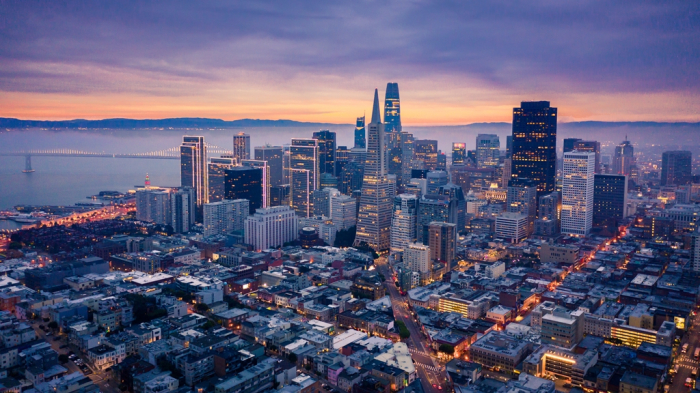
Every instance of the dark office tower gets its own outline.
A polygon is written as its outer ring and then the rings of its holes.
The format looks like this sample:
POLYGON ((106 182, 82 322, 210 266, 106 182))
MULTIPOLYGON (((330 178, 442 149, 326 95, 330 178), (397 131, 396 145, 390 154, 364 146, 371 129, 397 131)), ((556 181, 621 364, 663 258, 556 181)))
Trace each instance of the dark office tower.
POLYGON ((603 174, 596 174, 594 177, 593 218, 593 227, 600 227, 617 226, 624 217, 627 201, 627 178, 625 175, 603 174))
POLYGON ((460 143, 452 142, 452 164, 464 164, 466 157, 466 143, 460 143))
POLYGON ((506 138, 506 158, 511 158, 512 154, 512 149, 513 139, 512 135, 508 135, 506 138))
POLYGON ((692 153, 689 151, 667 151, 662 154, 661 186, 682 185, 690 184, 692 179, 691 168, 692 170, 692 153))
POLYGON ((233 157, 237 159, 239 163, 242 159, 250 159, 250 135, 241 132, 233 136, 233 157))
POLYGON ((259 168, 241 166, 225 170, 226 187, 225 185, 226 199, 230 200, 241 199, 248 199, 250 204, 249 212, 253 213, 263 205, 263 170, 259 168))
POLYGON ((375 92, 371 122, 368 126, 368 136, 367 151, 362 190, 356 230, 355 246, 365 243, 378 252, 388 250, 390 246, 390 236, 392 213, 392 205, 394 196, 395 186, 387 175, 384 157, 384 125, 381 121, 377 89, 375 92))
POLYGON ((613 159, 613 174, 617 174, 629 176, 631 173, 632 166, 635 165, 634 149, 631 143, 626 138, 623 142, 615 148, 615 153, 613 159))
POLYGON ((297 215, 304 217, 311 217, 313 210, 312 192, 318 188, 320 179, 319 168, 319 148, 316 139, 311 139, 293 138, 290 148, 290 174, 291 196, 291 205, 297 215))
POLYGON ((559 233, 559 213, 558 215, 560 201, 559 194, 556 192, 555 192, 541 196, 539 200, 538 217, 535 221, 535 227, 534 234, 543 237, 556 237, 559 233))
POLYGON ((349 161, 344 167, 338 180, 338 189, 344 194, 350 195, 354 191, 360 191, 362 188, 364 172, 364 165, 354 161, 349 161))
POLYGON ((262 178, 262 201, 261 207, 265 208, 269 207, 270 199, 270 169, 267 161, 261 160, 242 160, 241 165, 246 167, 257 168, 261 170, 263 175, 262 178))
POLYGON ((189 187, 184 187, 179 190, 171 194, 171 213, 172 215, 170 223, 175 233, 185 233, 189 231, 190 227, 194 225, 195 213, 195 207, 193 200, 195 194, 193 189, 189 187))
POLYGON ((581 152, 591 152, 595 153, 595 173, 600 173, 601 158, 600 149, 600 143, 596 141, 584 140, 572 138, 564 139, 564 152, 570 152, 574 150, 581 152), (571 145, 572 149, 567 150, 567 144, 571 145))
POLYGON ((271 187, 270 192, 270 206, 272 207, 276 206, 289 205, 289 197, 290 187, 287 183, 287 185, 283 185, 271 187))
POLYGON ((440 150, 438 150, 437 159, 437 164, 436 169, 439 170, 446 171, 447 169, 447 158, 445 154, 440 150))
POLYGON ((291 158, 290 145, 286 143, 283 147, 283 155, 282 159, 283 173, 282 184, 290 184, 291 180, 290 175, 290 166, 291 158))
POLYGON ((524 178, 513 179, 508 182, 506 198, 506 211, 512 213, 520 213, 528 216, 528 225, 527 236, 531 235, 534 230, 534 224, 537 213, 537 195, 536 184, 531 180, 524 178))
POLYGON ((445 273, 451 270, 454 266, 456 251, 457 230, 456 225, 452 223, 441 222, 435 221, 437 222, 431 222, 428 227, 429 235, 429 240, 428 244, 430 249, 430 257, 433 262, 440 262, 445 264, 444 271, 445 273))
POLYGON ((345 165, 350 161, 350 150, 345 146, 338 146, 336 150, 335 171, 334 176, 339 178, 345 165))
POLYGON ((466 209, 466 200, 462 188, 452 183, 448 183, 437 190, 437 194, 440 195, 449 197, 450 208, 449 209, 449 217, 448 222, 453 223, 457 225, 457 231, 460 232, 465 229, 466 209))
POLYGON ((266 146, 254 147, 254 159, 260 161, 267 161, 270 175, 270 186, 277 186, 283 184, 283 161, 284 151, 282 146, 266 146))
POLYGON ((201 207, 204 203, 208 203, 208 181, 207 158, 206 147, 203 136, 183 136, 183 142, 180 147, 181 169, 181 187, 192 187, 195 191, 195 200, 197 207, 201 207))
POLYGON ((550 107, 549 101, 522 102, 520 108, 513 108, 513 131, 512 166, 511 177, 516 178, 527 178, 533 181, 537 186, 538 195, 549 193, 556 189, 556 141, 557 119, 557 108, 550 107))
POLYGON ((425 169, 436 170, 438 165, 438 161, 437 157, 438 153, 438 144, 437 140, 414 140, 414 156, 415 160, 422 162, 424 165, 425 169))
POLYGON ((333 175, 335 174, 336 146, 336 133, 328 130, 323 130, 313 133, 313 139, 318 140, 319 154, 319 165, 320 173, 327 173, 333 175))
POLYGON ((398 133, 402 131, 400 111, 400 104, 398 83, 387 83, 385 98, 384 116, 385 132, 388 133, 398 133))
POLYGON ((225 170, 233 168, 237 161, 233 158, 211 158, 208 167, 208 202, 218 202, 225 198, 225 170))
POLYGON ((563 142, 563 153, 570 152, 574 150, 575 150, 575 143, 582 140, 579 138, 565 138, 563 142))
POLYGON ((354 148, 366 149, 366 139, 365 120, 365 116, 357 118, 355 130, 354 135, 354 148))
POLYGON ((420 179, 427 179, 427 176, 430 171, 427 169, 412 169, 411 172, 411 178, 420 179))

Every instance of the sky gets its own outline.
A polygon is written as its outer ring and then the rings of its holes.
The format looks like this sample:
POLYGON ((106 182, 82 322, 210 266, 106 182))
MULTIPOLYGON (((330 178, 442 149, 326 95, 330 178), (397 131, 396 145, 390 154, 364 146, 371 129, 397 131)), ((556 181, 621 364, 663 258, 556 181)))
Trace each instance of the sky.
POLYGON ((229 120, 249 118, 348 123, 371 110, 374 87, 382 94, 387 82, 399 82, 403 125, 449 125, 512 120, 512 110, 520 101, 548 100, 559 109, 560 121, 700 121, 700 4, 695 1, 393 1, 163 1, 58 1, 4 0, 0 2, 0 116, 39 120, 125 118, 209 117, 229 120))

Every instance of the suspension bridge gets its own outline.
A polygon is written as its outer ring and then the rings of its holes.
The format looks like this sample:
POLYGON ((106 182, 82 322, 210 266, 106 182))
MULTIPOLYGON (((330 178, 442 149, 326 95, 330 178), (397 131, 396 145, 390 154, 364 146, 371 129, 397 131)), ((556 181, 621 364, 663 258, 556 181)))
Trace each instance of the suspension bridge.
MULTIPOLYGON (((24 172, 33 172, 31 165, 31 157, 81 157, 104 158, 150 159, 170 159, 175 160, 180 159, 180 147, 173 147, 168 149, 139 153, 117 153, 97 152, 74 149, 42 149, 11 151, 0 151, 0 156, 24 156, 26 161, 24 172)), ((211 144, 207 144, 207 154, 224 155, 229 155, 233 154, 231 150, 227 150, 211 144)))

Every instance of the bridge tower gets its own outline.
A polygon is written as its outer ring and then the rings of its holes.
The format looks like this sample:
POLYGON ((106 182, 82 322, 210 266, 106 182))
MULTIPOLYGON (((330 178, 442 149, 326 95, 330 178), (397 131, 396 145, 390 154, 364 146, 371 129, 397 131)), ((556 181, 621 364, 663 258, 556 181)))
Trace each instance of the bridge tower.
POLYGON ((31 173, 36 171, 32 169, 31 159, 31 155, 26 155, 25 158, 25 170, 21 171, 24 173, 31 173))

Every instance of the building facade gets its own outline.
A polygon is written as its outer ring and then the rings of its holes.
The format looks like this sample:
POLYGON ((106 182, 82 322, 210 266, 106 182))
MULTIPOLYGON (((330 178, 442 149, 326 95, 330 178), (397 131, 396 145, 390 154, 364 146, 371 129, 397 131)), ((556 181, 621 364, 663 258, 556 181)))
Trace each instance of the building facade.
POLYGON ((561 233, 579 236, 586 236, 592 227, 593 217, 594 178, 595 162, 595 153, 573 151, 564 154, 563 169, 561 223, 561 233))

